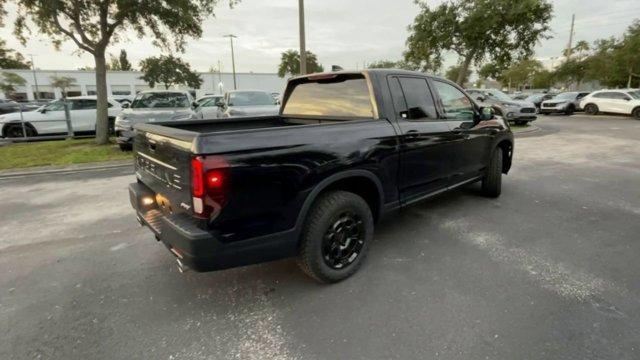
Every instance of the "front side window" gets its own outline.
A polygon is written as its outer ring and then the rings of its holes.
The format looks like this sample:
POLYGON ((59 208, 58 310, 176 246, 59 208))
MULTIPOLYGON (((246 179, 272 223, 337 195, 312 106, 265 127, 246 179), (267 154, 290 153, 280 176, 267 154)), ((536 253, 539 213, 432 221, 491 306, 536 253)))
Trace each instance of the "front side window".
POLYGON ((283 109, 283 116, 313 116, 328 117, 373 118, 373 108, 367 83, 363 75, 340 76, 336 75, 325 79, 309 80, 294 85, 283 109))
POLYGON ((47 111, 60 111, 64 110, 64 102, 61 100, 57 100, 55 101, 54 101, 45 106, 44 109, 47 111))
POLYGON ((76 110, 95 110, 97 107, 97 102, 96 100, 86 99, 81 99, 77 100, 72 100, 71 103, 71 109, 76 110))
POLYGON ((130 108, 186 108, 191 106, 187 95, 183 93, 163 92, 154 93, 155 92, 141 93, 137 95, 130 108))
POLYGON ((450 84, 439 81, 434 81, 434 86, 440 97, 446 118, 450 119, 469 120, 473 120, 475 113, 474 106, 466 95, 461 91, 450 84))

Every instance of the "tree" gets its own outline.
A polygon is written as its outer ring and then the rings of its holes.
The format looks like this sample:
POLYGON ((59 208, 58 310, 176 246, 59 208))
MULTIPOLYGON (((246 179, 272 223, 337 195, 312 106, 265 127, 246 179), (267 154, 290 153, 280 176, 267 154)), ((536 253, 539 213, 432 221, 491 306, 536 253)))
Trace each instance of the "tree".
MULTIPOLYGON (((278 69, 278 73, 279 77, 283 78, 287 75, 300 75, 300 56, 299 51, 295 50, 287 50, 281 54, 281 62, 278 69)), ((307 55, 306 58, 307 66, 307 70, 309 73, 322 72, 324 71, 324 67, 318 63, 318 60, 316 55, 309 51, 306 51, 307 55)))
POLYGON ((501 81, 503 72, 508 68, 510 64, 509 65, 505 64, 499 64, 494 62, 490 62, 483 65, 478 71, 478 76, 482 79, 491 79, 501 81))
POLYGON ((503 84, 507 83, 510 88, 512 83, 518 88, 523 89, 526 85, 530 85, 535 75, 544 69, 540 61, 533 59, 525 59, 511 66, 502 73, 501 77, 503 84))
POLYGON ((0 38, 0 68, 7 69, 30 69, 31 63, 25 60, 24 56, 20 53, 16 51, 6 48, 6 41, 0 38))
POLYGON ((460 64, 456 65, 454 65, 448 68, 448 69, 445 74, 445 78, 458 83, 458 84, 463 85, 468 82, 469 79, 472 73, 471 69, 466 69, 466 72, 462 78, 462 82, 458 82, 460 78, 460 72, 463 71, 463 66, 460 64))
POLYGON ((555 74, 548 70, 544 70, 539 71, 534 74, 531 82, 532 88, 537 89, 549 89, 554 85, 555 81, 555 74))
POLYGON ((144 58, 140 63, 141 71, 145 74, 139 78, 153 87, 157 84, 163 84, 166 90, 173 85, 186 85, 191 88, 199 88, 203 81, 199 75, 192 71, 189 65, 173 55, 164 56, 144 58))
MULTIPOLYGON (((199 38, 202 34, 202 24, 204 19, 213 14, 213 9, 219 0, 182 0, 178 1, 160 0, 99 0, 87 1, 65 0, 15 0, 17 7, 14 33, 24 44, 28 35, 33 31, 47 36, 53 40, 54 46, 59 47, 63 41, 72 40, 79 49, 93 55, 96 69, 97 110, 96 143, 105 145, 108 141, 108 127, 106 69, 107 71, 106 52, 109 45, 119 41, 127 30, 134 31, 139 38, 150 34, 153 38, 153 44, 165 49, 174 48, 178 51, 184 51, 185 39, 190 37, 199 38)), ((239 0, 230 0, 231 5, 239 0)), ((1 3, 10 0, 0 0, 1 3)))
POLYGON ((405 60, 418 66, 425 71, 438 71, 442 65, 443 52, 454 51, 459 57, 459 61, 464 71, 460 71, 456 82, 460 84, 472 63, 479 66, 487 56, 499 64, 509 64, 515 59, 523 59, 532 55, 536 43, 540 40, 550 38, 547 34, 550 28, 548 24, 552 16, 552 5, 546 0, 453 0, 442 4, 432 9, 427 2, 418 0, 420 11, 409 28, 410 32, 405 53, 405 60))
POLYGON ((633 24, 627 29, 618 49, 617 55, 621 64, 624 69, 627 78, 626 87, 631 89, 632 79, 635 78, 640 78, 640 20, 635 20, 633 24))
POLYGON ((15 91, 15 86, 22 86, 26 84, 25 79, 18 75, 14 73, 10 72, 2 72, 0 75, 0 90, 4 93, 6 97, 12 99, 15 91))
POLYGON ((122 48, 119 56, 110 55, 110 59, 107 68, 108 70, 121 71, 131 71, 132 69, 131 63, 128 60, 126 51, 122 48))
POLYGON ((123 49, 121 49, 119 57, 119 63, 121 72, 122 71, 129 71, 133 70, 132 66, 129 60, 128 59, 126 51, 123 49))
POLYGON ((66 99, 67 89, 75 85, 76 81, 76 79, 71 77, 63 76, 57 77, 59 76, 51 76, 50 79, 51 86, 54 88, 58 88, 61 90, 63 99, 66 99))
POLYGON ((403 60, 396 61, 388 60, 379 60, 368 64, 366 67, 370 69, 381 68, 402 69, 407 70, 417 70, 417 68, 411 64, 410 64, 403 60))

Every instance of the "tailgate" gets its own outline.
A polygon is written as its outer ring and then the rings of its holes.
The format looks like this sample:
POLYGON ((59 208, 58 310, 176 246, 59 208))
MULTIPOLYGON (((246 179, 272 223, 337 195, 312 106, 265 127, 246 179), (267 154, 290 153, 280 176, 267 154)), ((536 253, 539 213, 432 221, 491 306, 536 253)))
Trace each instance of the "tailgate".
POLYGON ((190 211, 192 202, 190 184, 191 142, 137 129, 134 141, 134 149, 136 177, 157 194, 156 199, 162 210, 167 213, 190 211))

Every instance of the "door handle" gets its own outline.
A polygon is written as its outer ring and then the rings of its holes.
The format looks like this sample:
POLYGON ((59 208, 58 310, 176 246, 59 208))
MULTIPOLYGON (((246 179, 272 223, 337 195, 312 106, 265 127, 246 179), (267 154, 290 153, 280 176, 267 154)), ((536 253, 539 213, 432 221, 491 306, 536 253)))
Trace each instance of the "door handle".
POLYGON ((406 132, 404 136, 406 137, 404 138, 417 138, 419 135, 420 134, 418 130, 410 130, 406 132))

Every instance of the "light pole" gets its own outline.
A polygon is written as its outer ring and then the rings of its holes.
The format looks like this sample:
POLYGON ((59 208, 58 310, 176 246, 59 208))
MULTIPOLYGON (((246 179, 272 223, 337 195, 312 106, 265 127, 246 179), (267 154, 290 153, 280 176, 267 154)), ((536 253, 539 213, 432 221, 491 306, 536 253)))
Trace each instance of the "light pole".
POLYGON ((304 0, 299 0, 299 20, 300 54, 300 72, 302 75, 307 74, 307 68, 305 36, 305 31, 304 8, 304 0))
POLYGON ((238 89, 237 88, 236 79, 235 60, 234 56, 233 39, 238 37, 232 34, 227 34, 229 35, 225 35, 222 37, 229 37, 230 39, 231 50, 232 62, 233 79, 234 83, 234 90, 238 89))
POLYGON ((34 97, 37 102, 39 99, 39 92, 37 80, 36 76, 36 72, 35 68, 34 59, 33 60, 34 55, 32 54, 27 54, 30 56, 31 60, 32 69, 34 82, 35 86, 36 89, 34 97))

